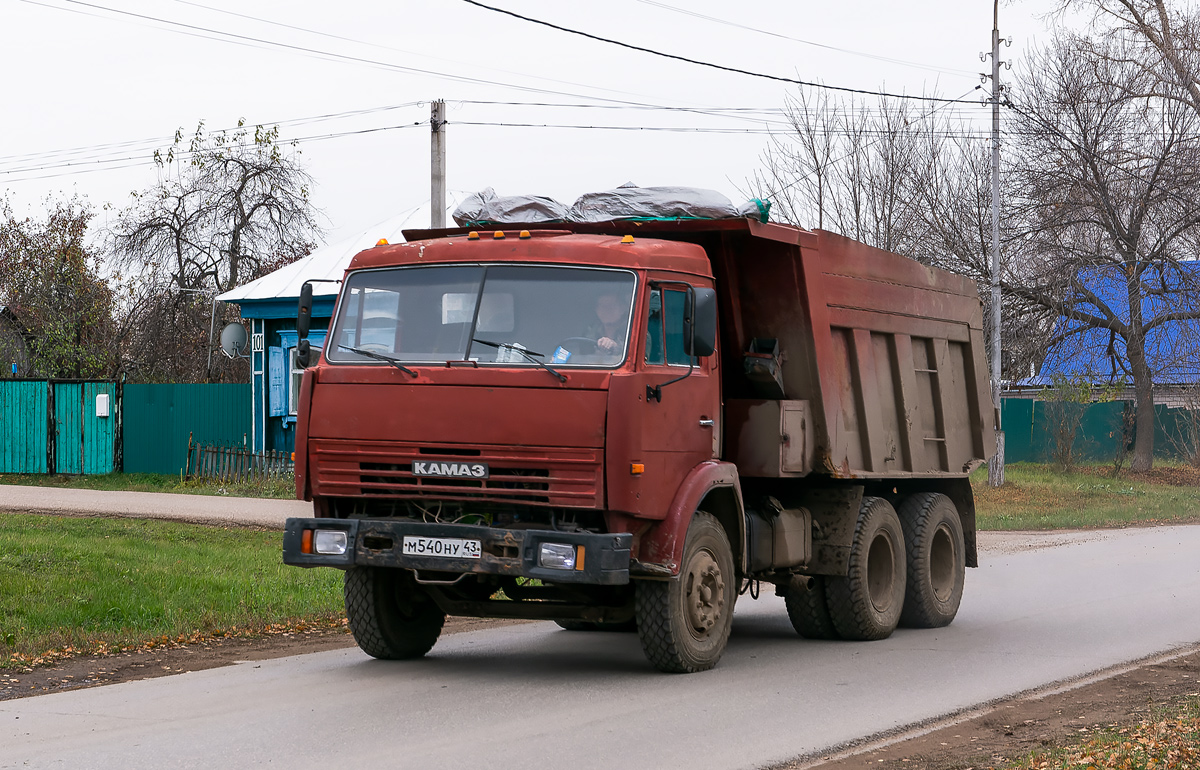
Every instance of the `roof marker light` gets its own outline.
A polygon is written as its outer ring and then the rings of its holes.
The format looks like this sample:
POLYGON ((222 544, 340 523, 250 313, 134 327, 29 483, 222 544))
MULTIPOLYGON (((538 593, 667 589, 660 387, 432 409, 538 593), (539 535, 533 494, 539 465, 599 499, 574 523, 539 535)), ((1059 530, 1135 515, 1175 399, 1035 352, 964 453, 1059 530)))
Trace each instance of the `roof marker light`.
POLYGON ((479 233, 475 231, 467 233, 467 239, 474 241, 481 239, 479 233))
POLYGON ((530 231, 526 230, 521 230, 519 236, 520 239, 527 239, 531 238, 530 231))
POLYGON ((377 241, 376 246, 382 246, 389 245, 389 243, 387 239, 386 238, 382 238, 377 241))
POLYGON ((633 243, 635 238, 631 235, 626 235, 621 239, 621 243, 626 244, 633 243))
POLYGON ((493 237, 497 240, 504 239, 505 235, 503 231, 495 231, 493 237))

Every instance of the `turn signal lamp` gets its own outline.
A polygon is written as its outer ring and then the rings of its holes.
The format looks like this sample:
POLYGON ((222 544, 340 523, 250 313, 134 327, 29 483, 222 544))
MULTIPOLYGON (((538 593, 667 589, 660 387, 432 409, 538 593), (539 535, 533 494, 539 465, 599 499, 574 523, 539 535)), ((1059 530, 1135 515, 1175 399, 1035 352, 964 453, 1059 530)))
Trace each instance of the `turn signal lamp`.
POLYGON ((380 246, 389 245, 389 243, 387 239, 386 238, 382 238, 377 241, 376 246, 380 246))
POLYGON ((576 566, 576 547, 569 544, 541 543, 539 549, 538 563, 540 567, 554 569, 573 570, 576 566))
POLYGON ((625 244, 634 243, 634 237, 631 235, 626 235, 621 239, 621 243, 625 244))
POLYGON ((586 550, 584 545, 576 546, 576 556, 575 571, 581 571, 584 569, 584 562, 586 550))
POLYGON ((530 231, 526 230, 522 230, 519 234, 519 239, 530 239, 531 237, 530 231))
POLYGON ((631 463, 631 475, 642 475, 645 471, 645 467, 643 463, 631 463))
POLYGON ((478 232, 473 231, 467 234, 467 239, 470 240, 475 241, 480 239, 480 236, 478 232))
POLYGON ((302 533, 301 552, 305 554, 313 554, 313 530, 309 529, 305 529, 302 533))
POLYGON ((314 549, 317 554, 332 555, 341 555, 346 553, 348 541, 346 531, 321 529, 315 531, 314 544, 314 549))
POLYGON ((505 235, 503 231, 496 231, 493 237, 497 240, 504 239, 505 235))

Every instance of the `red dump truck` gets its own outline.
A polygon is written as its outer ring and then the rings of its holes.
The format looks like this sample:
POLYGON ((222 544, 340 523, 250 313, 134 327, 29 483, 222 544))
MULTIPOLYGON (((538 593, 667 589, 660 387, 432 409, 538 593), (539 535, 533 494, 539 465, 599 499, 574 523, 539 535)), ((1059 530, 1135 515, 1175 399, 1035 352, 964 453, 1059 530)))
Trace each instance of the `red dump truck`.
MULTIPOLYGON (((355 256, 346 273, 324 349, 303 375, 295 447, 297 495, 314 503, 314 517, 287 521, 283 557, 288 565, 341 568, 350 627, 361 649, 378 658, 418 658, 434 646, 447 615, 550 619, 571 630, 633 628, 652 666, 666 672, 694 672, 714 667, 726 647, 736 598, 773 583, 797 632, 808 639, 885 639, 898 625, 935 628, 951 622, 960 606, 966 566, 976 566, 975 513, 968 475, 995 446, 978 295, 973 281, 830 233, 736 218, 710 220, 579 223, 406 232, 407 244, 377 246, 355 256)), ((308 309, 301 298, 301 333, 308 309)))

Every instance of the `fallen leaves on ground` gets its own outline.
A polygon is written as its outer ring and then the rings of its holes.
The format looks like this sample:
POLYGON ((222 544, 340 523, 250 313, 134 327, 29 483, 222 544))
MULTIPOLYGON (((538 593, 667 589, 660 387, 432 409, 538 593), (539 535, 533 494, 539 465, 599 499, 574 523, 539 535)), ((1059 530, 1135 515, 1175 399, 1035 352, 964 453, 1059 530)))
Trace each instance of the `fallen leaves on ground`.
POLYGON ((233 627, 204 631, 196 630, 175 636, 161 636, 142 640, 126 645, 118 645, 99 640, 80 646, 66 646, 46 651, 38 655, 29 655, 14 653, 0 659, 0 669, 30 669, 52 665, 65 660, 82 656, 101 656, 132 652, 144 652, 156 649, 174 649, 231 638, 258 638, 333 629, 348 626, 347 618, 310 618, 289 622, 233 627))
POLYGON ((1057 749, 1049 753, 1037 753, 1017 763, 1004 766, 1008 770, 1085 770, 1089 768, 1108 770, 1200 770, 1200 697, 1191 697, 1174 706, 1157 709, 1158 713, 1132 727, 1118 729, 1114 726, 1073 747, 1057 749))

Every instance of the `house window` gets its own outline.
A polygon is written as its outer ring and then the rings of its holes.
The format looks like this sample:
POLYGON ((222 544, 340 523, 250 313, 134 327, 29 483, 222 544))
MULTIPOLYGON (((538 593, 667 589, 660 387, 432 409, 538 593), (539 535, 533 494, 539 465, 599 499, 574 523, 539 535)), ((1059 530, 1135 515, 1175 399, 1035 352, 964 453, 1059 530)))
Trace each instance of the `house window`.
POLYGON ((304 368, 299 366, 297 362, 297 351, 296 347, 288 348, 289 358, 290 379, 288 393, 288 415, 297 415, 298 400, 304 371, 304 368))

